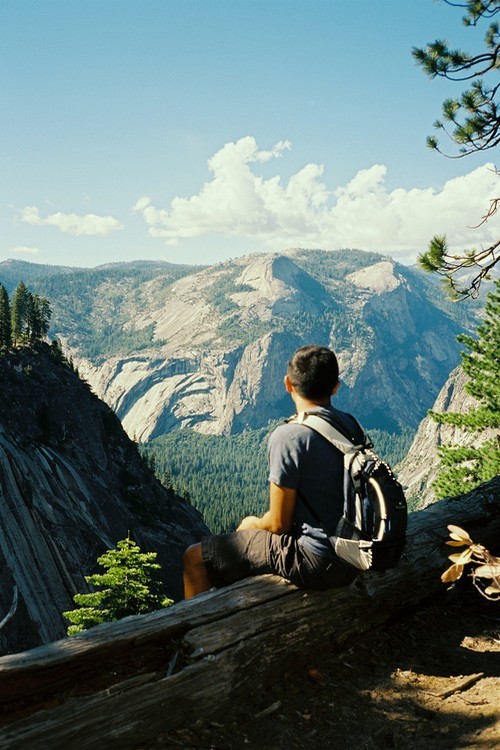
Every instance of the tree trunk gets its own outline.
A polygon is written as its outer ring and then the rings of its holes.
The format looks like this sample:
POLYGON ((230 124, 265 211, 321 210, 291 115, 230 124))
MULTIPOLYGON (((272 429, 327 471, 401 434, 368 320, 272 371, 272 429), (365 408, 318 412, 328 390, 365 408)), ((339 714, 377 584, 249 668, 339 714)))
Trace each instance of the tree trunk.
POLYGON ((107 748, 132 748, 171 728, 191 724, 201 717, 215 715, 244 693, 255 691, 291 658, 296 661, 321 648, 338 649, 352 637, 379 626, 395 614, 445 589, 439 577, 447 565, 446 556, 454 550, 444 545, 449 522, 464 527, 475 541, 489 546, 500 538, 500 477, 464 496, 440 502, 410 516, 407 551, 397 568, 384 574, 364 573, 348 588, 320 592, 300 590, 273 575, 248 579, 221 590, 209 592, 162 611, 102 625, 84 633, 22 653, 0 658, 0 746, 5 749, 94 748, 98 743, 107 748))

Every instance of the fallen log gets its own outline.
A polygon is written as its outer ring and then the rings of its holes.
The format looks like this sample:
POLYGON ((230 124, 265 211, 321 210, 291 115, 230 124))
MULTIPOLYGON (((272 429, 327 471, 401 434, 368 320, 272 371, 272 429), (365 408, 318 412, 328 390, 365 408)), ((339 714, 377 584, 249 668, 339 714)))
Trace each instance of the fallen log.
POLYGON ((349 588, 324 592, 302 591, 274 576, 246 580, 222 590, 209 592, 165 610, 98 626, 87 632, 28 651, 0 658, 0 748, 11 749, 49 750, 64 746, 67 750, 93 748, 98 743, 107 748, 134 748, 167 730, 192 723, 201 717, 218 715, 239 696, 256 690, 291 658, 326 648, 339 649, 353 637, 380 625, 409 606, 415 605, 444 589, 439 577, 447 565, 447 523, 464 526, 474 540, 489 546, 500 538, 500 477, 464 496, 440 502, 410 516, 407 551, 398 567, 384 574, 363 574, 349 588))

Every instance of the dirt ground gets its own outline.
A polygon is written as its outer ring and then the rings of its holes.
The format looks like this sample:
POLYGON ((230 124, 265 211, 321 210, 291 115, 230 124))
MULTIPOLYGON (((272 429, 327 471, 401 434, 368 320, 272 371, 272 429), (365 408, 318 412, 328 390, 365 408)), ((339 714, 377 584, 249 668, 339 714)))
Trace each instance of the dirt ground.
POLYGON ((452 590, 418 610, 408 612, 378 631, 366 635, 342 653, 311 653, 306 663, 292 665, 259 695, 249 695, 244 704, 235 705, 232 711, 158 737, 157 743, 142 749, 165 748, 232 750, 244 748, 315 748, 319 750, 371 750, 383 748, 410 748, 414 750, 448 750, 462 748, 469 750, 498 750, 500 746, 500 603, 488 602, 472 589, 452 590))

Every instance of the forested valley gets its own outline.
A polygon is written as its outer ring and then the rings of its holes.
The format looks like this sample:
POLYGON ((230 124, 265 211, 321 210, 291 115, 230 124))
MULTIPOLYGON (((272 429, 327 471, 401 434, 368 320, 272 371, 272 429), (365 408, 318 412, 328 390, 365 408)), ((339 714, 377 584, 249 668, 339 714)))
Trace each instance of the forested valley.
MULTIPOLYGON (((267 460, 267 437, 278 422, 259 430, 249 430, 240 434, 225 436, 204 435, 189 429, 176 431, 140 446, 141 453, 162 483, 190 502, 201 512, 208 527, 215 534, 234 530, 244 515, 261 515, 268 505, 267 460)), ((399 435, 379 430, 370 430, 369 435, 378 453, 394 467, 404 458, 413 438, 414 431, 406 427, 399 435)))

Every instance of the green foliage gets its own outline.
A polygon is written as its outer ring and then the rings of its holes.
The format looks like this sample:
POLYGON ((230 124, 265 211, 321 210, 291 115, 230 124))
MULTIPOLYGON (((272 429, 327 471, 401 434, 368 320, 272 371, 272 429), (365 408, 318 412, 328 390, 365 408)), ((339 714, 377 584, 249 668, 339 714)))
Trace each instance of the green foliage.
POLYGON ((154 323, 139 329, 127 329, 119 325, 106 324, 101 327, 94 326, 92 331, 81 348, 85 355, 97 362, 106 359, 102 352, 106 352, 106 357, 120 354, 125 355, 148 348, 160 347, 164 343, 163 340, 154 340, 154 323))
POLYGON ((170 287, 177 279, 197 271, 199 267, 162 263, 148 262, 140 263, 114 264, 93 269, 78 269, 70 273, 56 274, 35 279, 32 284, 35 289, 54 300, 54 326, 67 338, 70 345, 78 347, 79 354, 95 361, 102 360, 110 356, 161 346, 164 342, 154 340, 154 323, 137 328, 133 320, 149 308, 152 297, 160 307, 168 295, 170 287))
POLYGON ((50 351, 51 355, 55 361, 62 365, 66 367, 77 374, 79 374, 71 358, 68 359, 65 355, 62 348, 61 342, 57 339, 53 339, 50 345, 50 351))
POLYGON ((183 429, 158 438, 140 447, 142 453, 146 455, 150 464, 152 458, 156 473, 161 482, 193 504, 202 514, 207 525, 214 534, 234 530, 244 515, 263 513, 268 505, 266 437, 269 429, 255 430, 229 436, 218 436, 204 435, 189 429, 183 429))
POLYGON ((155 562, 157 554, 153 552, 149 553, 142 553, 139 547, 129 538, 117 542, 117 549, 109 550, 96 561, 107 572, 85 576, 85 580, 98 590, 83 594, 76 594, 73 598, 78 608, 62 614, 73 624, 68 627, 68 635, 73 635, 101 623, 114 621, 130 615, 144 614, 170 605, 173 601, 160 593, 160 583, 156 578, 156 573, 161 567, 155 562))
POLYGON ((378 454, 393 467, 403 461, 407 454, 415 435, 415 430, 408 427, 404 427, 397 433, 389 432, 384 430, 370 429, 368 433, 370 438, 373 443, 378 454))
MULTIPOLYGON (((235 283, 240 273, 239 267, 226 270, 215 279, 207 299, 225 318, 218 326, 217 333, 223 340, 238 343, 245 346, 269 332, 285 332, 298 335, 302 339, 312 339, 330 344, 330 335, 333 336, 333 346, 353 345, 353 336, 357 346, 366 344, 370 336, 360 310, 358 316, 351 316, 347 319, 335 302, 316 315, 303 311, 296 313, 281 314, 274 312, 270 320, 263 321, 259 318, 242 321, 239 316, 239 307, 232 298, 233 293, 252 291, 252 287, 235 283)), ((348 274, 382 260, 382 255, 354 250, 341 250, 333 252, 319 250, 313 251, 294 252, 290 257, 312 278, 303 280, 302 287, 309 281, 311 298, 318 292, 333 292, 335 299, 347 301, 359 292, 350 285, 345 283, 345 278, 348 274)))
POLYGON ((51 309, 48 300, 36 294, 28 293, 27 298, 26 325, 28 339, 31 343, 42 340, 48 334, 51 316, 51 309))
POLYGON ((241 269, 236 268, 234 269, 227 269, 221 274, 216 277, 214 281, 207 297, 207 301, 216 308, 219 313, 223 314, 239 309, 235 301, 230 298, 234 293, 252 291, 254 290, 251 286, 244 284, 235 284, 236 279, 241 273, 241 269))
MULTIPOLYGON (((471 85, 456 98, 447 98, 442 105, 443 119, 436 121, 434 127, 447 136, 459 148, 452 158, 459 158, 496 147, 500 142, 500 113, 499 86, 497 77, 500 55, 500 32, 498 23, 492 22, 488 27, 484 40, 484 50, 476 55, 451 49, 445 41, 437 40, 423 48, 413 48, 412 53, 415 60, 430 78, 439 77, 458 82, 472 81, 471 85)), ((445 287, 452 298, 459 299, 471 295, 476 297, 482 281, 486 278, 499 259, 500 242, 495 242, 487 248, 469 250, 463 257, 448 254, 445 237, 435 236, 431 242, 427 252, 419 256, 419 264, 424 270, 440 274, 444 279, 445 287), (459 278, 464 269, 474 270, 475 275, 469 274, 465 281, 459 278)), ((492 18, 500 9, 500 0, 468 0, 458 5, 467 9, 463 21, 465 26, 474 27, 482 20, 492 18)), ((499 198, 492 198, 489 209, 479 224, 486 222, 497 211, 499 198)), ((431 136, 426 139, 429 147, 441 153, 438 137, 431 136)), ((445 0, 450 5, 456 4, 445 0)))
MULTIPOLYGON (((495 74, 498 68, 498 57, 500 50, 500 35, 498 23, 493 22, 488 26, 484 39, 484 50, 476 54, 471 54, 462 50, 450 48, 446 41, 437 40, 424 48, 413 48, 412 53, 414 58, 430 78, 438 77, 460 82, 472 80, 472 84, 457 98, 447 98, 442 105, 443 120, 435 123, 436 129, 446 132, 450 138, 458 147, 458 157, 493 148, 500 142, 500 126, 497 97, 498 85, 495 74), (485 78, 489 74, 492 82, 487 82, 485 78)), ((465 25, 471 27, 476 26, 479 21, 492 18, 500 9, 499 0, 468 0, 463 6, 468 10, 463 20, 465 25)), ((430 146, 439 150, 438 140, 430 146)))
POLYGON ((365 267, 368 267, 383 260, 384 256, 373 252, 367 252, 354 249, 342 249, 337 251, 311 250, 294 253, 293 260, 310 275, 317 280, 330 292, 334 292, 335 298, 342 300, 350 298, 352 292, 352 286, 344 283, 346 276, 365 267))
POLYGON ((11 316, 11 311, 9 297, 7 291, 4 286, 0 283, 0 349, 6 349, 10 348, 12 341, 11 316))
MULTIPOLYGON (((443 285, 449 297, 454 301, 464 299, 468 297, 477 298, 482 281, 490 278, 490 272, 497 263, 499 256, 500 241, 480 250, 472 249, 466 251, 461 255, 453 255, 449 252, 446 235, 438 235, 433 237, 426 252, 419 255, 417 259, 419 265, 425 272, 436 273, 442 277, 443 285)), ((494 199, 487 218, 495 213, 497 204, 499 199, 494 199)))
MULTIPOLYGON (((267 435, 277 425, 271 425, 267 428, 228 436, 209 436, 187 429, 176 431, 140 446, 141 452, 162 483, 168 488, 172 488, 201 512, 207 525, 213 533, 223 533, 234 530, 244 515, 260 515, 267 509, 269 500, 267 454, 267 435)), ((398 436, 378 430, 371 430, 370 436, 381 456, 393 465, 402 459, 413 437, 413 432, 406 430, 398 436)))
POLYGON ((256 319, 251 322, 248 322, 244 325, 241 321, 236 312, 235 312, 220 323, 217 329, 217 335, 227 342, 237 342, 240 346, 245 346, 260 338, 274 328, 271 322, 267 322, 256 319))
POLYGON ((11 312, 11 334, 12 342, 16 345, 32 344, 42 340, 47 336, 52 312, 49 302, 46 298, 30 292, 22 281, 14 290, 11 312))
POLYGON ((434 484, 437 498, 452 497, 462 494, 487 481, 498 474, 500 470, 500 441, 497 436, 481 444, 480 448, 452 447, 448 446, 439 448, 442 469, 434 484))
POLYGON ((14 344, 22 343, 25 337, 26 318, 27 308, 27 290, 25 284, 21 281, 15 290, 11 308, 12 318, 12 338, 14 344))
MULTIPOLYGON (((477 330, 478 338, 460 334, 458 339, 470 351, 461 353, 463 370, 470 377, 464 389, 477 401, 477 405, 464 413, 451 412, 441 413, 429 412, 430 416, 437 422, 455 425, 465 432, 480 436, 486 430, 500 430, 500 281, 495 282, 495 291, 488 293, 484 320, 477 330)), ((498 433, 476 447, 442 446, 439 451, 443 468, 435 483, 437 498, 461 494, 497 475, 500 471, 500 437, 498 433)))
POLYGON ((236 279, 241 273, 241 268, 229 268, 215 278, 207 295, 207 302, 215 308, 218 314, 226 316, 218 326, 217 335, 227 342, 237 341, 245 345, 257 339, 269 330, 269 326, 257 319, 243 326, 239 318, 239 306, 232 298, 233 294, 244 292, 254 291, 251 286, 244 284, 237 284, 236 279))

